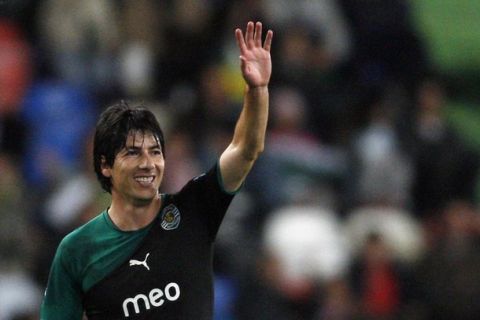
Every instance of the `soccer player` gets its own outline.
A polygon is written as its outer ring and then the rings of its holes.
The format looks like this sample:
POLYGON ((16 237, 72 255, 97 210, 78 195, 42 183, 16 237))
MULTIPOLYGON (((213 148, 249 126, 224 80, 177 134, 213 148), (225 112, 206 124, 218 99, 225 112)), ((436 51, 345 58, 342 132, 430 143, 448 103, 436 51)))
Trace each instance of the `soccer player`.
POLYGON ((152 113, 143 107, 132 108, 123 103, 107 108, 98 120, 94 141, 94 167, 101 186, 111 194, 111 205, 103 212, 65 237, 59 245, 52 265, 41 311, 41 320, 54 320, 58 319, 79 320, 85 315, 89 320, 110 319, 212 319, 213 300, 212 269, 212 249, 218 228, 235 193, 240 187, 263 148, 268 115, 268 86, 271 73, 270 49, 273 33, 269 30, 262 44, 262 23, 248 22, 245 34, 239 29, 234 30, 240 53, 241 71, 246 84, 243 108, 236 125, 231 143, 209 171, 191 180, 177 194, 159 194, 164 168, 164 139, 160 126, 152 113))

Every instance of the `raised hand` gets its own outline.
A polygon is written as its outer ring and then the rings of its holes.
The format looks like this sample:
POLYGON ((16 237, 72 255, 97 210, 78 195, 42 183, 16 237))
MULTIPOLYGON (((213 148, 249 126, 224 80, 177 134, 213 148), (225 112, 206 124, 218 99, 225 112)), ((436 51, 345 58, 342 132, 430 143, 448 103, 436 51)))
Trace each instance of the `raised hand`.
POLYGON ((253 22, 248 22, 245 35, 244 37, 242 30, 238 28, 235 30, 235 34, 238 46, 240 50, 241 69, 243 77, 250 88, 263 87, 268 85, 270 79, 272 68, 270 53, 271 44, 272 42, 273 32, 269 29, 266 35, 265 40, 262 47, 262 23, 257 21, 255 25, 253 22))

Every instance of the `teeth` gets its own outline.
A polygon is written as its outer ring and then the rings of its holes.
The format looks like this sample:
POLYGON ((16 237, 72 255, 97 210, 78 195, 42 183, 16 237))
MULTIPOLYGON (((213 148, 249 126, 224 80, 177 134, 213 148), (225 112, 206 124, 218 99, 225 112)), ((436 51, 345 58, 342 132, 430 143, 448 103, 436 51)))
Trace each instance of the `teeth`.
POLYGON ((153 182, 154 177, 136 177, 135 180, 140 182, 149 183, 153 182))

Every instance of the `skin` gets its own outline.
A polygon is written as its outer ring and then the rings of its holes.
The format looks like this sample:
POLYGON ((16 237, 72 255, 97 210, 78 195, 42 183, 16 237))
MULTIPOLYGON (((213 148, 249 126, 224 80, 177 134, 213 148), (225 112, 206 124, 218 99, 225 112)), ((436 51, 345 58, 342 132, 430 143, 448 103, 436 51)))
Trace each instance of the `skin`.
MULTIPOLYGON (((248 22, 245 35, 240 28, 235 30, 236 41, 240 52, 240 68, 246 84, 243 108, 236 125, 231 143, 221 155, 219 160, 220 170, 225 190, 234 191, 240 187, 259 155, 263 151, 268 117, 269 94, 268 89, 272 68, 270 53, 273 34, 272 30, 268 31, 262 45, 262 23, 248 22)), ((161 207, 161 198, 158 192, 163 176, 165 163, 163 155, 155 137, 151 134, 132 133, 127 140, 126 147, 117 154, 113 166, 102 165, 102 174, 112 179, 112 202, 109 212, 109 216, 118 228, 125 231, 137 230, 146 226, 153 220, 161 207), (140 181, 141 177, 153 177, 152 181, 140 181)))
POLYGON ((269 97, 268 86, 272 70, 270 52, 273 34, 270 29, 267 33, 262 46, 262 23, 248 22, 245 37, 241 29, 236 29, 235 34, 240 53, 241 71, 246 84, 243 108, 236 125, 232 141, 220 158, 220 169, 222 174, 225 190, 230 191, 238 190, 261 152, 263 151, 268 117, 269 97))
POLYGON ((126 147, 121 150, 116 156, 112 167, 108 166, 104 164, 102 168, 102 174, 112 179, 112 201, 109 210, 110 217, 117 227, 124 231, 132 230, 136 230, 149 224, 153 219, 160 208, 161 204, 161 198, 158 191, 163 178, 164 169, 165 163, 161 148, 153 134, 149 133, 143 134, 139 132, 132 132, 127 139, 126 147))

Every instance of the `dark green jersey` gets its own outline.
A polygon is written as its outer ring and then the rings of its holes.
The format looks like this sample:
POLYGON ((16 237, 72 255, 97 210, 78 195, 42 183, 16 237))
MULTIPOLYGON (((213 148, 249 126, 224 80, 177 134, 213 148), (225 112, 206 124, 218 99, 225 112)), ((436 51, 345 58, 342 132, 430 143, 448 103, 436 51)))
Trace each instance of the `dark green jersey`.
POLYGON ((162 208, 154 221, 143 229, 131 232, 124 232, 115 227, 105 211, 101 214, 63 239, 57 251, 52 267, 41 314, 41 320, 66 319, 81 319, 84 311, 89 319, 211 319, 213 294, 212 289, 212 247, 217 231, 233 195, 223 191, 218 165, 207 173, 192 180, 176 195, 163 195, 162 208))

